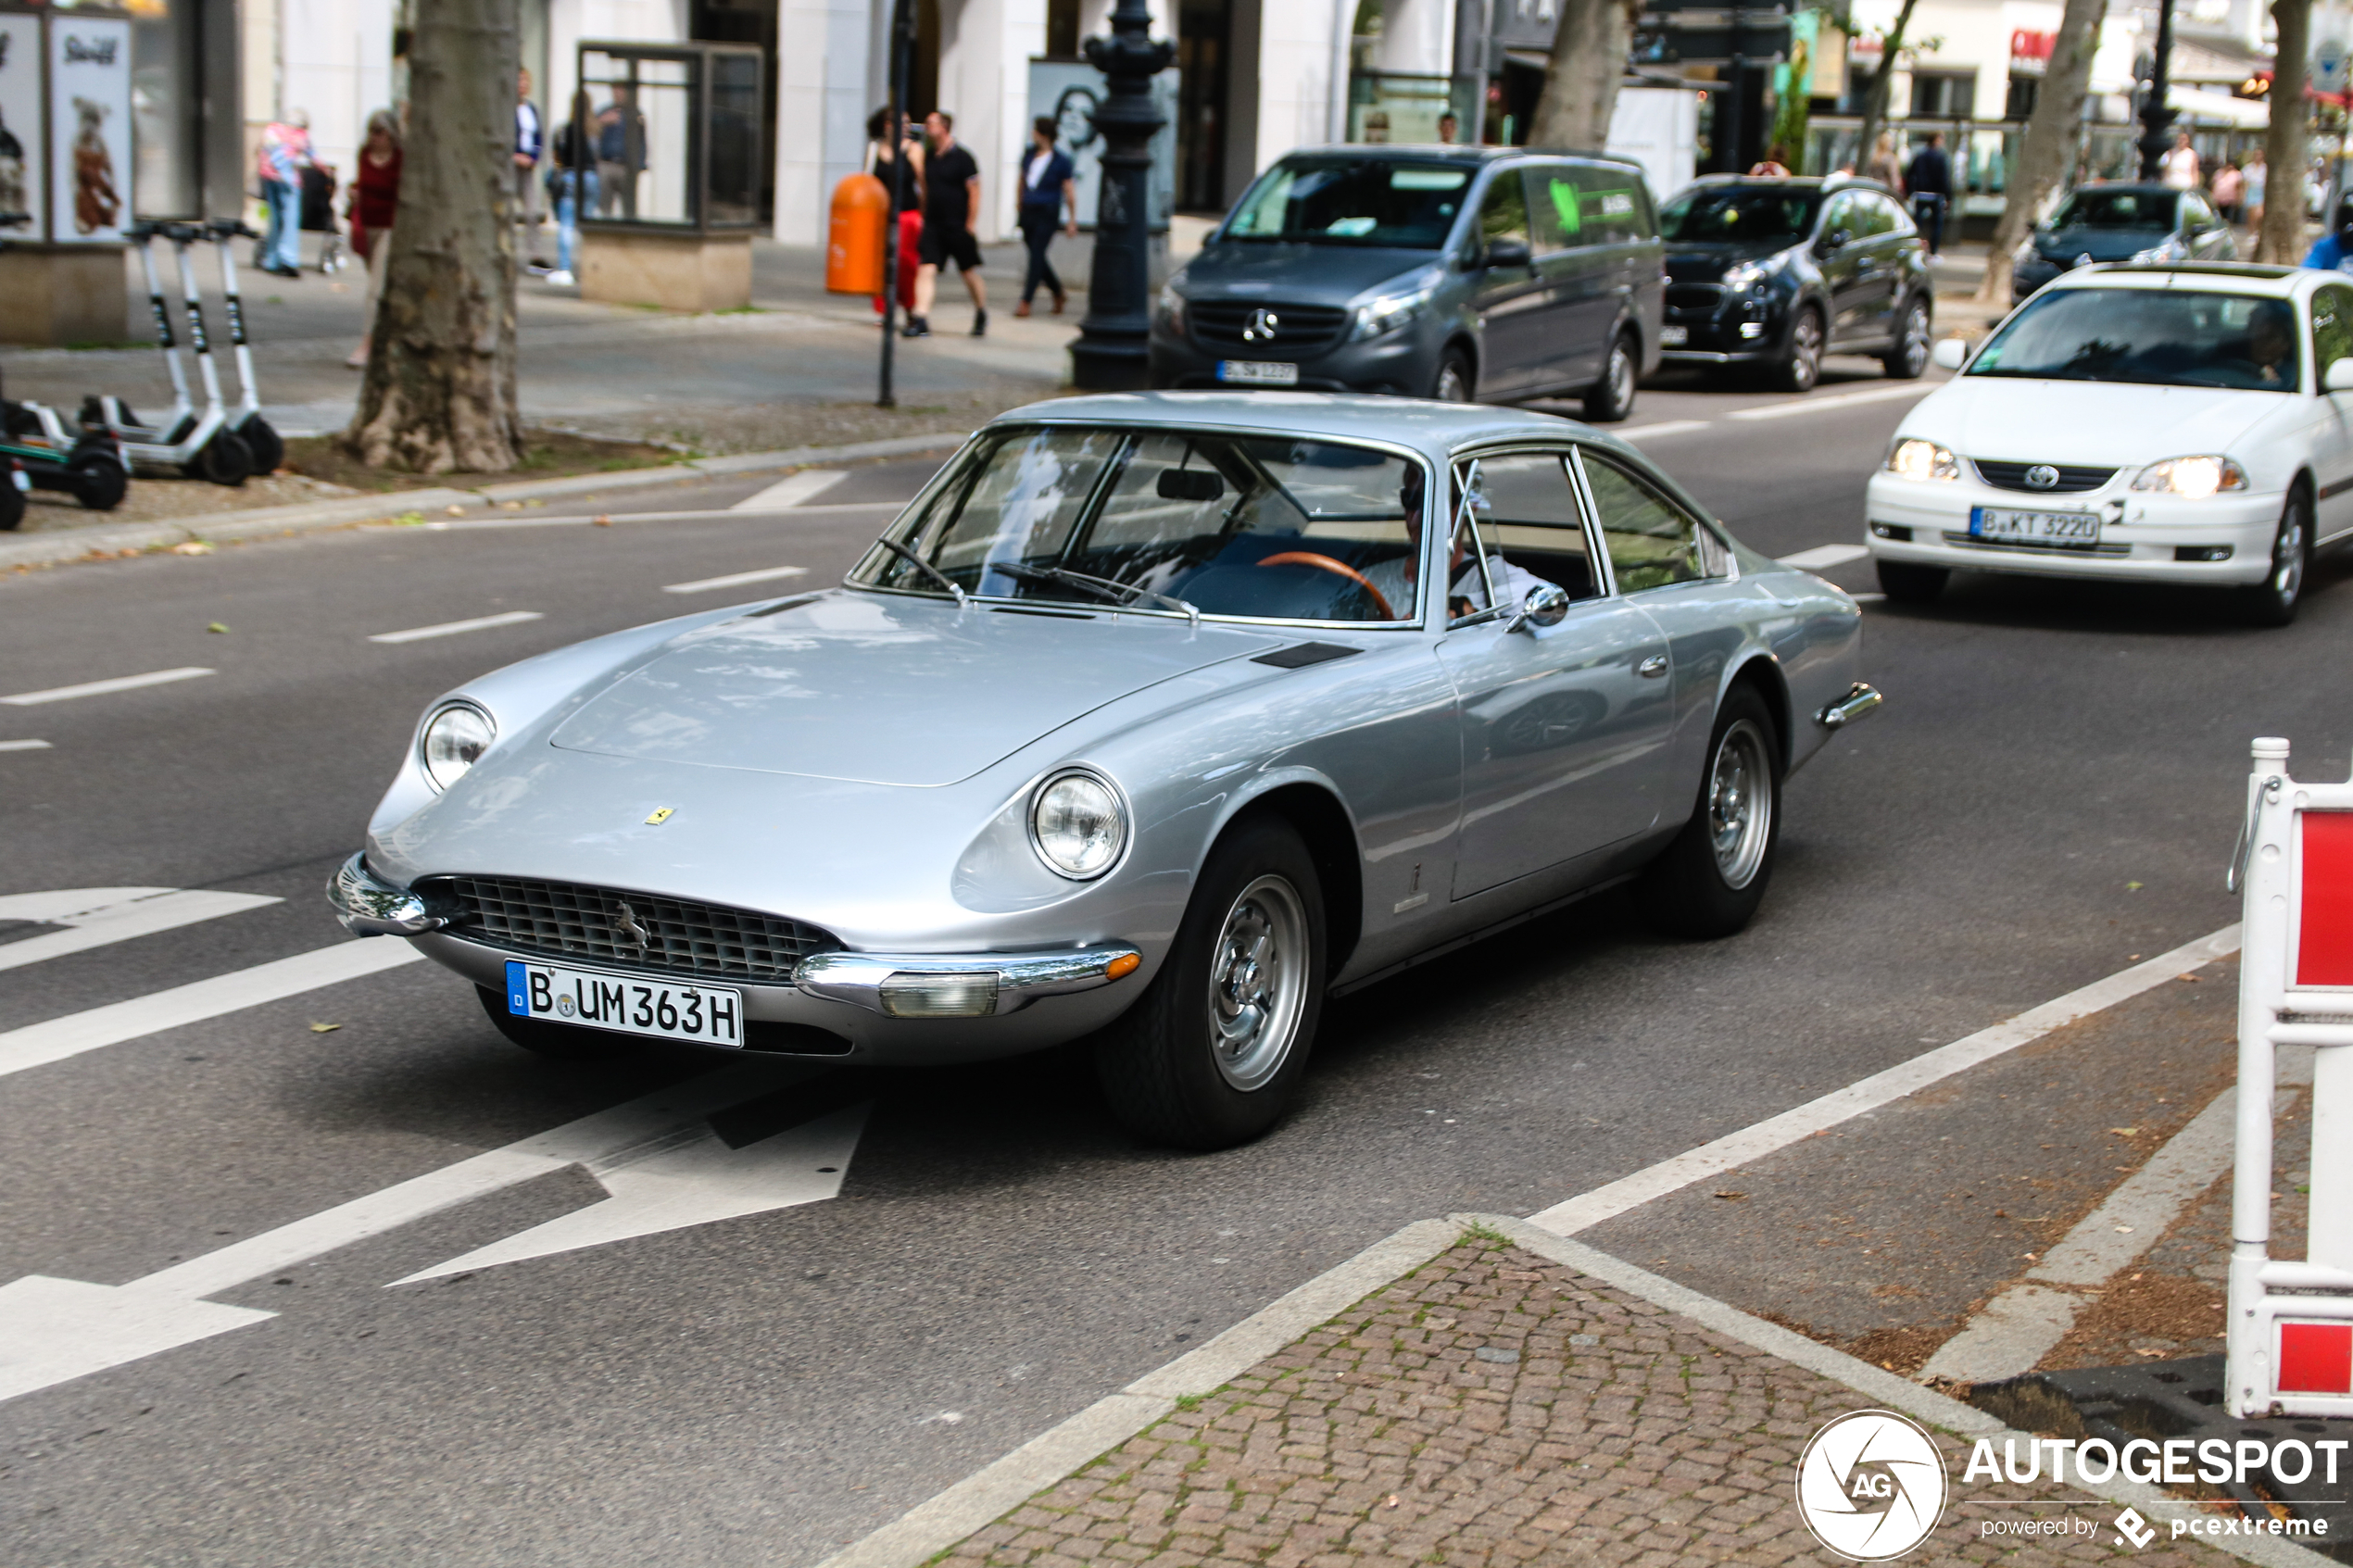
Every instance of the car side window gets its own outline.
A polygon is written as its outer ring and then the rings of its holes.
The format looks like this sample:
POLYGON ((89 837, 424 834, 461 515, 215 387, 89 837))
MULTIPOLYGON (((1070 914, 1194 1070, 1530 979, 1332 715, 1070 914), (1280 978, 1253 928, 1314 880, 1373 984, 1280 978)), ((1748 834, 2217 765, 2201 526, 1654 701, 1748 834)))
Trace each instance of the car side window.
MULTIPOLYGON (((1514 453, 1480 458, 1478 463, 1478 483, 1472 508, 1476 538, 1465 542, 1484 558, 1488 577, 1496 583, 1499 602, 1515 605, 1522 601, 1532 578, 1559 586, 1575 601, 1600 596, 1602 582, 1562 452, 1514 453)), ((1477 583, 1478 560, 1466 558, 1457 569, 1457 576, 1477 583)), ((1453 591, 1473 600, 1472 609, 1485 608, 1482 593, 1463 593, 1464 583, 1453 591)))
POLYGON ((1856 216, 1856 201, 1852 194, 1842 194, 1832 198, 1822 217, 1819 232, 1824 237, 1843 229, 1851 239, 1859 235, 1862 231, 1856 216))
POLYGON ((1596 236, 1590 232, 1581 200, 1569 169, 1564 167, 1540 167, 1525 170, 1534 251, 1539 255, 1552 254, 1595 243, 1596 236))
POLYGON ((2195 232, 2211 228, 2216 220, 2213 213, 2202 198, 2194 194, 2184 193, 2181 199, 2180 212, 2181 227, 2195 232))
POLYGON ((1634 169, 1613 165, 1599 164, 1577 167, 1572 171, 1592 243, 1623 244, 1649 237, 1644 213, 1642 181, 1634 169))
POLYGON ((1899 205, 1884 196, 1873 195, 1870 200, 1875 211, 1880 214, 1879 232, 1905 235, 1914 232, 1915 227, 1909 217, 1899 205))
POLYGON ((2310 304, 2315 376, 2324 378, 2329 367, 2339 358, 2353 358, 2353 288, 2330 284, 2315 291, 2310 304))
POLYGON ((1478 214, 1478 239, 1483 248, 1503 240, 1516 240, 1523 244, 1531 244, 1528 207, 1519 169, 1506 169, 1499 172, 1482 197, 1478 214))
POLYGON ((1587 485, 1619 592, 1630 593, 1729 574, 1730 554, 1716 535, 1644 480, 1613 460, 1587 448, 1580 453, 1587 485))

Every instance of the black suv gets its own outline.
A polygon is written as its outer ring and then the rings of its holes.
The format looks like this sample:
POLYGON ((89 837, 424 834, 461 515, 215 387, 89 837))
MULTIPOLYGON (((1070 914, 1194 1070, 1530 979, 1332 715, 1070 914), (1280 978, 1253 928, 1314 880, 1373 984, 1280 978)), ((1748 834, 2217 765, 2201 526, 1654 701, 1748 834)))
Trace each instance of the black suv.
POLYGON ((1252 185, 1200 253, 1168 282, 1153 313, 1149 357, 1153 387, 1290 387, 1497 402, 1543 395, 1581 395, 1589 420, 1621 420, 1632 408, 1637 380, 1657 364, 1663 280, 1652 197, 1638 165, 1603 157, 1455 146, 1348 145, 1295 152, 1272 166, 1252 185))
POLYGON ((1881 358, 1891 377, 1919 377, 1929 362, 1933 293, 1925 246, 1910 218, 1883 185, 1854 179, 1708 177, 1679 192, 1660 211, 1667 276, 1664 358, 1670 362, 1759 368, 1785 390, 1804 391, 1814 385, 1825 352, 1858 352, 1881 358))

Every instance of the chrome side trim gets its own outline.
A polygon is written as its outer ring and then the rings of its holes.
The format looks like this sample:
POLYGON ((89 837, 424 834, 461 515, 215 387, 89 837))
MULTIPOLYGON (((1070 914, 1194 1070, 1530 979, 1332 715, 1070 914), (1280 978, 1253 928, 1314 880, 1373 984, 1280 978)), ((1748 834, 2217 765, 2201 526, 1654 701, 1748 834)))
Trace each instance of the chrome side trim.
POLYGON ((927 955, 835 951, 811 955, 796 967, 792 981, 803 993, 885 1012, 881 991, 886 981, 900 975, 998 976, 997 1015, 1016 1011, 1039 997, 1062 995, 1101 987, 1139 967, 1141 953, 1127 946, 1110 946, 1039 953, 927 955), (1122 960, 1129 960, 1115 976, 1110 970, 1122 960))
POLYGON ((1817 721, 1826 729, 1837 730, 1869 715, 1883 703, 1883 696, 1869 684, 1856 682, 1845 697, 1822 709, 1816 716, 1817 721))
POLYGON ((364 852, 352 856, 333 874, 325 889, 328 900, 344 927, 357 936, 392 935, 414 936, 452 925, 456 909, 429 902, 422 896, 377 878, 365 865, 364 852))

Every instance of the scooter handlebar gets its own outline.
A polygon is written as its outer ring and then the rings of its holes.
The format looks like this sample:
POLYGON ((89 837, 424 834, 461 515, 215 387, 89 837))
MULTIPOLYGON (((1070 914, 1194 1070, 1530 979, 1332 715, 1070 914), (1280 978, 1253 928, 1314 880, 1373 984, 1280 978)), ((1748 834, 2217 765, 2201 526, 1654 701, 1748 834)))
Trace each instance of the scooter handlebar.
POLYGON ((214 239, 220 240, 235 237, 260 239, 260 233, 239 219, 213 219, 205 225, 206 232, 214 239))
POLYGON ((33 220, 33 217, 31 213, 16 212, 0 212, 0 228, 19 228, 31 224, 33 220))

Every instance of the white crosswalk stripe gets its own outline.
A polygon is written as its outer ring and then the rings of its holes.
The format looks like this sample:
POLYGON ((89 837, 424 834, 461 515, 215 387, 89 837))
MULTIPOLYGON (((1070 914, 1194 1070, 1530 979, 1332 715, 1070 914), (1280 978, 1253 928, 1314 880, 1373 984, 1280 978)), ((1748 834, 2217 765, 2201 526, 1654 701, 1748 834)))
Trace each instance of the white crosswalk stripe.
POLYGON ((1818 546, 1779 558, 1779 563, 1809 571, 1825 570, 1868 557, 1870 551, 1865 546, 1850 544, 1835 544, 1818 546))
POLYGON ((0 704, 14 706, 35 706, 94 696, 111 694, 208 676, 218 671, 206 667, 182 667, 128 676, 115 677, 77 684, 0 696, 0 704))
POLYGON ((277 897, 214 891, 181 891, 160 888, 111 888, 0 897, 0 920, 23 921, 68 928, 0 944, 0 970, 6 970, 281 902, 277 897))

